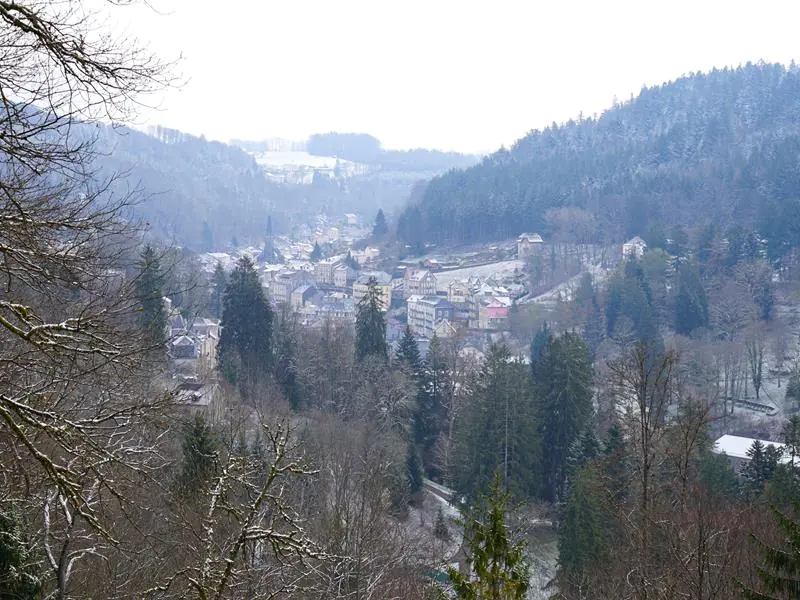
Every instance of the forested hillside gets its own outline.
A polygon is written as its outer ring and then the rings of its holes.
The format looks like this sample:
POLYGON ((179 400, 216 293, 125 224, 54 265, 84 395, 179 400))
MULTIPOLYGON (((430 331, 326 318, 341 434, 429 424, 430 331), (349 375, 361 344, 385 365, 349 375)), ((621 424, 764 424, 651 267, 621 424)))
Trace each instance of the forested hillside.
POLYGON ((660 86, 643 89, 637 97, 615 106, 596 118, 582 118, 528 133, 509 150, 501 149, 471 169, 452 171, 431 181, 422 196, 406 208, 397 225, 400 238, 408 242, 456 243, 506 238, 532 229, 550 235, 555 228, 550 210, 570 206, 583 210, 582 241, 615 241, 634 234, 644 235, 656 225, 666 230, 676 226, 701 227, 710 222, 724 228, 734 223, 756 229, 771 239, 772 250, 796 244, 800 230, 796 200, 800 186, 800 120, 800 68, 760 63, 702 74, 693 74, 660 86))
POLYGON ((268 214, 272 213, 276 228, 282 228, 294 194, 292 190, 269 182, 252 157, 239 148, 163 128, 157 128, 152 136, 132 129, 97 125, 98 149, 96 164, 103 174, 124 173, 128 175, 120 186, 141 188, 141 200, 137 207, 138 214, 149 223, 154 235, 200 250, 208 240, 203 238, 204 222, 208 223, 216 247, 226 246, 234 236, 242 241, 261 238, 268 214))

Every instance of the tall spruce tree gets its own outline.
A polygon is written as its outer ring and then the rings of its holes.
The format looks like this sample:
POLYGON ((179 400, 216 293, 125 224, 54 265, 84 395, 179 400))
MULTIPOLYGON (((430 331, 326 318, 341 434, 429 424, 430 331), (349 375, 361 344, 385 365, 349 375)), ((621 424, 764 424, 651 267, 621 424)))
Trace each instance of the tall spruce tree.
POLYGON ((373 227, 372 233, 374 237, 379 238, 385 235, 388 231, 388 225, 384 214, 382 210, 383 209, 379 209, 376 215, 373 227))
POLYGON ((298 374, 297 340, 296 323, 288 312, 281 314, 275 336, 274 359, 274 370, 275 380, 281 388, 285 398, 295 410, 299 409, 301 404, 301 392, 298 374))
POLYGON ((409 325, 406 325, 402 336, 398 344, 397 350, 395 352, 395 359, 398 364, 403 366, 408 369, 409 374, 417 381, 421 378, 422 368, 422 362, 417 342, 409 325))
POLYGON ((322 250, 318 242, 315 242, 311 253, 309 259, 312 262, 319 262, 322 258, 322 250))
POLYGON ((253 383, 268 375, 273 363, 273 313, 251 259, 245 256, 239 260, 230 277, 223 301, 222 333, 220 338, 218 357, 223 373, 232 383, 238 382, 243 390, 247 382, 253 383))
POLYGON ((677 292, 675 298, 675 304, 674 327, 676 332, 685 335, 708 325, 708 304, 705 291, 701 281, 698 266, 694 263, 685 263, 679 268, 678 275, 677 292))
POLYGON ((200 413, 196 413, 193 418, 185 423, 183 427, 182 458, 179 485, 182 494, 189 496, 202 490, 216 472, 220 447, 219 441, 211 426, 207 423, 200 413))
POLYGON ((218 262, 212 275, 208 309, 212 317, 219 319, 222 317, 224 302, 224 296, 228 281, 228 276, 221 264, 218 262))
POLYGON ((436 477, 440 475, 436 462, 435 451, 435 446, 441 432, 445 425, 446 417, 444 406, 444 396, 450 376, 448 364, 444 356, 439 338, 434 334, 430 342, 426 359, 420 365, 418 392, 413 425, 414 439, 421 451, 424 468, 430 477, 436 477))
POLYGON ((469 573, 463 574, 456 568, 448 567, 448 573, 456 598, 463 600, 525 600, 530 583, 530 568, 526 555, 526 545, 524 541, 514 541, 506 522, 506 514, 508 509, 509 495, 503 488, 501 474, 495 473, 488 497, 484 497, 477 509, 464 519, 464 534, 468 552, 469 573))
POLYGON ((377 281, 374 277, 370 277, 367 284, 367 291, 358 303, 356 319, 356 360, 360 362, 368 356, 375 356, 380 358, 384 361, 388 359, 388 350, 386 342, 386 325, 380 292, 377 281))
POLYGON ((530 390, 530 377, 528 367, 520 360, 513 357, 506 346, 494 346, 489 351, 480 370, 471 376, 461 411, 456 423, 452 476, 453 486, 459 494, 474 500, 481 491, 489 488, 494 472, 501 472, 504 487, 520 498, 533 498, 538 491, 539 477, 539 442, 530 390))
POLYGON ((567 459, 571 445, 587 425, 592 413, 592 384, 593 370, 588 348, 578 333, 567 332, 558 337, 549 335, 538 360, 531 360, 534 395, 537 405, 537 417, 542 446, 542 497, 552 502, 563 498, 567 473, 567 459))
POLYGON ((159 257, 153 247, 148 244, 142 251, 138 265, 138 273, 135 283, 135 293, 139 309, 139 323, 145 344, 150 350, 151 357, 162 358, 166 352, 167 318, 163 294, 164 276, 161 267, 159 257))

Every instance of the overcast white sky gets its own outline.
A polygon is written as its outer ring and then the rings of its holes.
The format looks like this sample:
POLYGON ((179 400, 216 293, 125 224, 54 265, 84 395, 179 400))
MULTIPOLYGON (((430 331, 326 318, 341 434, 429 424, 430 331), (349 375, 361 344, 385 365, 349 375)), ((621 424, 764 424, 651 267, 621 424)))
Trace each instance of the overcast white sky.
POLYGON ((389 148, 426 147, 483 153, 511 143, 531 129, 608 108, 614 96, 623 101, 646 84, 658 84, 688 72, 754 61, 800 62, 800 1, 679 0, 652 1, 367 0, 149 0, 161 14, 141 8, 115 10, 129 29, 164 57, 185 56, 179 68, 189 81, 180 89, 164 96, 160 111, 142 115, 142 122, 157 123, 215 139, 281 137, 300 140, 315 132, 350 131, 374 134, 389 148))

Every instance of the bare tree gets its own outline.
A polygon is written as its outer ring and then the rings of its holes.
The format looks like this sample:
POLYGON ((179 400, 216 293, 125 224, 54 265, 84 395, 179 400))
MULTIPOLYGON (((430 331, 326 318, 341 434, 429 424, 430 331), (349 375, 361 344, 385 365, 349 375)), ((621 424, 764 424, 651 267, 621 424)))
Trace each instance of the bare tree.
POLYGON ((627 523, 631 538, 630 542, 635 549, 631 572, 627 578, 634 598, 648 598, 651 594, 651 589, 660 585, 654 576, 655 555, 652 537, 652 529, 656 512, 656 473, 664 459, 662 447, 667 429, 668 410, 673 401, 673 377, 677 362, 677 356, 670 350, 662 356, 657 354, 645 343, 640 342, 619 359, 609 364, 611 384, 626 415, 623 421, 634 447, 633 453, 637 501, 632 511, 627 517, 627 523))

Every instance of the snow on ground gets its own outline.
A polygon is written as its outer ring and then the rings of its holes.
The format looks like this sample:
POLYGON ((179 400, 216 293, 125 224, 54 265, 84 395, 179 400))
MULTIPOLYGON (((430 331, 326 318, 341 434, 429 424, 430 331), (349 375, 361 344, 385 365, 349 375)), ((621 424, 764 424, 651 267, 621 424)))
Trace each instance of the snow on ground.
POLYGON ((513 275, 516 270, 522 270, 524 266, 524 262, 519 260, 509 260, 478 266, 439 272, 435 273, 438 291, 447 291, 449 284, 454 281, 467 279, 470 277, 477 277, 484 278, 492 276, 500 278, 513 275))

